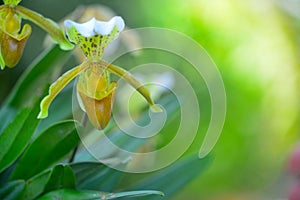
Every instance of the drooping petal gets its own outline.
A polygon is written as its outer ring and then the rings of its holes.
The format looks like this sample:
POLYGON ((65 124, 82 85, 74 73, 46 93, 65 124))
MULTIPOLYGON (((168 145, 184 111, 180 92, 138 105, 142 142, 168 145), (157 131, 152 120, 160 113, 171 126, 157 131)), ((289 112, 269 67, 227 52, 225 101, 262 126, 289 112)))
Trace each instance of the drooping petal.
POLYGON ((47 32, 48 32, 52 39, 59 44, 61 49, 66 50, 70 50, 74 48, 74 44, 73 46, 66 37, 63 30, 60 28, 58 24, 51 20, 47 18, 46 18, 39 14, 33 11, 28 9, 21 6, 16 6, 15 10, 22 18, 27 19, 31 21, 43 29, 47 32))
POLYGON ((122 78, 135 88, 142 96, 146 99, 150 106, 150 109, 154 112, 162 112, 162 109, 158 106, 155 104, 150 95, 150 93, 148 89, 141 83, 129 72, 119 67, 105 62, 106 61, 101 60, 101 66, 106 67, 108 70, 122 78))
POLYGON ((48 110, 51 103, 61 90, 72 80, 82 71, 86 69, 89 66, 88 63, 84 63, 80 65, 74 68, 73 68, 65 73, 60 77, 50 86, 49 90, 49 94, 41 101, 40 108, 40 112, 38 116, 39 119, 46 118, 48 115, 48 110))

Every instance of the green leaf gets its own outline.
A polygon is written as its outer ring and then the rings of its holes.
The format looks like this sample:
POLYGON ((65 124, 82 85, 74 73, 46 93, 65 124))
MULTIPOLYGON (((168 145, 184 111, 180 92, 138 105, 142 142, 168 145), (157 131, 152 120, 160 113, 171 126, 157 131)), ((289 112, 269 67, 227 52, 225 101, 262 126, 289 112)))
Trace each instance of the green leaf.
POLYGON ((116 199, 124 197, 130 198, 131 197, 137 197, 151 195, 158 195, 163 196, 163 193, 156 191, 149 190, 137 191, 122 192, 116 193, 107 193, 96 191, 83 190, 79 190, 61 189, 63 190, 59 190, 51 192, 41 197, 39 200, 47 200, 64 199, 68 200, 68 199, 89 200, 105 200, 116 199))
POLYGON ((17 117, 11 122, 0 136, 0 144, 1 148, 0 155, 0 172, 2 171, 15 161, 18 157, 24 150, 31 138, 35 131, 35 130, 39 123, 39 121, 36 117, 38 110, 38 106, 36 106, 31 110, 28 108, 23 109, 17 117))
POLYGON ((74 188, 75 186, 75 177, 73 172, 69 166, 58 165, 53 168, 52 169, 39 174, 36 176, 32 178, 27 181, 23 198, 25 200, 29 200, 34 199, 43 194, 50 191, 55 190, 62 188, 74 188))
POLYGON ((5 200, 15 200, 20 198, 23 194, 25 187, 25 181, 23 180, 17 180, 15 181, 9 182, 0 188, 0 199, 5 200))
MULTIPOLYGON (((125 197, 129 198, 134 197, 140 197, 144 196, 155 195, 164 196, 164 193, 160 192, 161 191, 149 190, 141 190, 139 191, 129 191, 125 192, 113 193, 106 194, 106 198, 104 199, 115 199, 125 197)), ((156 197, 155 197, 156 199, 158 198, 156 197)))
POLYGON ((16 116, 15 110, 7 108, 8 107, 2 107, 2 109, 0 115, 0 133, 4 132, 3 131, 8 125, 14 117, 15 116, 16 116))
POLYGON ((81 163, 77 163, 71 164, 71 166, 74 172, 76 179, 76 188, 79 189, 97 190, 106 191, 111 191, 114 189, 122 174, 121 172, 114 169, 108 167, 100 163, 92 162, 85 162, 81 163))
POLYGON ((0 153, 0 159, 1 161, 9 150, 18 134, 25 122, 30 112, 30 109, 26 108, 22 110, 16 117, 8 126, 0 136, 0 144, 1 148, 0 153))
POLYGON ((69 57, 71 53, 63 51, 57 46, 54 46, 42 53, 27 69, 22 75, 19 79, 15 86, 6 100, 3 104, 2 108, 0 111, 0 119, 8 118, 8 116, 10 121, 15 115, 7 116, 5 111, 9 110, 16 113, 21 109, 28 106, 33 104, 36 98, 40 98, 44 95, 43 93, 45 88, 51 84, 59 75, 61 68, 66 61, 69 57))
POLYGON ((74 122, 70 120, 57 123, 47 129, 38 136, 24 153, 17 164, 15 170, 12 175, 11 179, 27 179, 42 171, 46 169, 70 153, 76 146, 80 140, 79 136, 78 136, 74 122))
POLYGON ((50 170, 39 174, 32 178, 27 181, 26 182, 26 187, 24 192, 23 199, 26 200, 34 199, 43 193, 44 190, 46 185, 50 178, 52 173, 52 170, 50 170))
POLYGON ((75 176, 70 166, 56 166, 52 171, 51 177, 45 187, 44 192, 45 193, 55 190, 63 188, 66 188, 75 189, 75 176))
MULTIPOLYGON (((155 173, 153 173, 149 176, 138 182, 132 187, 130 187, 130 190, 146 189, 155 190, 159 189, 164 193, 167 199, 177 192, 179 192, 184 186, 203 172, 211 160, 208 157, 201 159, 198 158, 197 154, 192 154, 181 159, 172 165, 166 168, 155 173)), ((153 200, 157 198, 148 197, 150 198, 144 198, 146 199, 153 200)))

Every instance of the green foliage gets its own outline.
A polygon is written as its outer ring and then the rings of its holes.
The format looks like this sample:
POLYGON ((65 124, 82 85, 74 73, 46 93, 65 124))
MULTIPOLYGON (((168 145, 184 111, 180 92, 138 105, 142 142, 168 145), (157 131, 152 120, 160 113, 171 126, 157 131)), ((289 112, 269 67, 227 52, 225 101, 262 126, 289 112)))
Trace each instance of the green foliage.
POLYGON ((83 163, 76 163, 71 165, 76 177, 76 188, 83 190, 92 190, 111 191, 115 189, 117 184, 120 180, 122 176, 121 172, 114 169, 108 167, 100 163, 92 162, 85 162, 83 163))
POLYGON ((25 189, 25 184, 26 184, 24 180, 18 180, 10 182, 5 185, 1 187, 0 191, 0 195, 1 199, 11 200, 20 199, 20 198, 23 194, 25 189))
MULTIPOLYGON (((68 59, 70 54, 62 51, 55 45, 37 58, 33 63, 22 75, 0 110, 0 118, 3 122, 0 127, 0 198, 4 200, 15 199, 25 200, 42 199, 124 199, 131 198, 168 199, 197 175, 201 173, 207 164, 207 159, 199 160, 194 156, 179 161, 170 167, 149 175, 136 183, 124 186, 124 181, 129 174, 118 171, 96 162, 78 162, 71 163, 67 162, 71 155, 72 151, 79 143, 80 139, 77 133, 78 122, 62 119, 71 113, 66 107, 66 101, 71 102, 71 87, 67 88, 65 94, 62 94, 62 99, 53 104, 55 113, 49 119, 45 119, 38 129, 39 122, 37 118, 40 100, 52 81, 57 78, 62 66, 68 59), (166 196, 162 197, 164 192, 166 196)), ((135 141, 117 131, 111 126, 107 134, 111 139, 122 146, 126 146, 126 149, 137 150, 145 145, 145 141, 141 140, 135 141)), ((167 97, 163 100, 170 115, 177 112, 177 103, 167 97)), ((91 156, 84 149, 79 148, 78 153, 83 161, 91 156)), ((139 121, 144 122, 148 120, 147 112, 140 115, 139 121)))
POLYGON ((126 198, 137 197, 152 195, 158 195, 163 196, 163 193, 156 191, 144 190, 146 191, 131 191, 127 192, 111 193, 101 193, 94 191, 83 191, 77 190, 61 189, 63 190, 58 190, 47 194, 40 198, 40 200, 44 200, 65 199, 74 199, 95 200, 106 200, 123 198, 128 197, 126 198))
MULTIPOLYGON (((35 119, 39 109, 34 108, 33 107, 31 111, 29 108, 24 108, 17 116, 7 127, 4 131, 0 136, 1 153, 0 154, 0 172, 4 170, 7 167, 14 162, 26 147, 37 126, 38 126, 39 120, 35 119)), ((38 106, 38 104, 35 105, 38 106)))
POLYGON ((12 179, 17 179, 22 178, 27 180, 27 179, 51 166, 68 154, 73 149, 78 145, 79 140, 74 123, 73 121, 62 121, 50 127, 46 130, 40 133, 39 137, 34 140, 23 154, 18 162, 12 175, 12 179))
MULTIPOLYGON (((137 183, 132 186, 132 189, 138 190, 144 188, 156 190, 161 190, 168 198, 177 191, 181 189, 183 185, 185 185, 195 178, 199 174, 204 170, 209 163, 209 158, 199 159, 197 155, 190 155, 180 160, 176 163, 158 172, 152 174, 143 179, 138 181, 137 183)), ((150 197, 146 199, 151 199, 155 200, 155 197, 150 197)))

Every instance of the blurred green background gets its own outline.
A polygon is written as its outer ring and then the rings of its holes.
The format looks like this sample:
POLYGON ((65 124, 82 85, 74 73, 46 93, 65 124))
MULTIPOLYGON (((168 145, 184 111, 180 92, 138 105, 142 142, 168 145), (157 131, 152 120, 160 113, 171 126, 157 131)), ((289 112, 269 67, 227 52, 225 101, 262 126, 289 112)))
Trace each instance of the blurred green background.
MULTIPOLYGON (((286 171, 286 162, 289 154, 299 139, 299 121, 300 95, 299 72, 300 60, 299 56, 300 48, 299 38, 300 26, 300 0, 260 0, 214 0, 210 1, 198 0, 153 0, 149 1, 133 0, 70 0, 66 1, 56 0, 23 0, 21 4, 57 21, 69 14, 79 5, 99 4, 109 7, 118 15, 123 17, 128 27, 132 28, 145 27, 159 27, 172 29, 183 33, 193 38, 205 48, 217 65, 223 78, 227 95, 227 115, 225 124, 221 137, 212 153, 213 161, 204 174, 182 189, 174 199, 265 199, 278 199, 286 196, 288 186, 292 179, 286 171)), ((0 101, 3 101, 22 72, 43 49, 42 41, 46 33, 33 25, 34 31, 27 44, 23 58, 16 68, 0 71, 0 101)), ((200 128, 198 139, 202 139, 209 122, 209 95, 200 88, 197 94, 203 108, 201 115, 204 121, 200 128)), ((198 151, 199 143, 194 142, 189 151, 198 151)))

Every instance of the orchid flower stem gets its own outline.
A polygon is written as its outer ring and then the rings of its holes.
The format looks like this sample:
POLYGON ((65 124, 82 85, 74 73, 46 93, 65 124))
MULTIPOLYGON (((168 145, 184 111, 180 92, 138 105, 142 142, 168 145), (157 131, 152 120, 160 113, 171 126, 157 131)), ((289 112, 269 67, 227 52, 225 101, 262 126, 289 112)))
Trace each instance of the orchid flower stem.
POLYGON ((73 162, 75 158, 75 156, 77 152, 79 146, 78 143, 74 149, 73 148, 72 154, 68 162, 69 163, 73 163, 73 162))
POLYGON ((148 89, 141 83, 129 72, 119 67, 108 63, 102 60, 100 61, 100 65, 108 69, 108 70, 122 78, 135 88, 147 101, 149 103, 150 107, 153 112, 162 112, 162 109, 158 106, 155 104, 150 95, 150 93, 148 89))
POLYGON ((15 7, 16 12, 23 18, 31 21, 49 33, 53 40, 57 42, 63 50, 69 50, 73 49, 74 45, 69 42, 65 35, 63 30, 62 29, 58 24, 51 20, 50 19, 46 18, 39 14, 31 10, 18 5, 18 6, 15 7))
MULTIPOLYGON (((76 154, 78 150, 79 145, 78 143, 74 149, 73 148, 72 154, 68 162, 71 163, 74 161, 76 154)), ((88 119, 87 115, 85 112, 82 118, 81 123, 82 127, 86 127, 88 119)))

